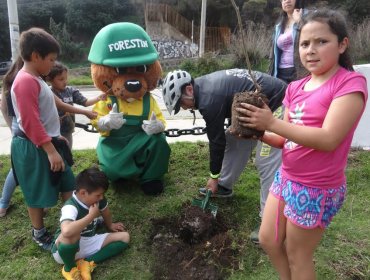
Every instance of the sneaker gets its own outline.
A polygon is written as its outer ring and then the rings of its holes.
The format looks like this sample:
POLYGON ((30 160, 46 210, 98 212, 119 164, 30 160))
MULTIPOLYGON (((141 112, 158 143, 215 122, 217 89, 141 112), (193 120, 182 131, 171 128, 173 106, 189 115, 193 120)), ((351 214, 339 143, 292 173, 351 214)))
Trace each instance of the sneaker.
POLYGON ((7 211, 9 207, 5 208, 0 208, 0 218, 6 216, 7 212, 7 211))
POLYGON ((259 244, 259 231, 260 227, 257 228, 251 232, 250 236, 250 240, 255 244, 259 244))
MULTIPOLYGON (((233 190, 230 190, 225 188, 221 186, 218 186, 218 188, 216 192, 214 193, 212 193, 211 197, 225 198, 230 197, 233 195, 233 190)), ((200 194, 205 196, 207 191, 207 188, 200 188, 199 191, 200 194)))
POLYGON ((44 234, 39 237, 37 237, 34 235, 34 231, 32 228, 32 238, 42 249, 50 251, 53 243, 53 237, 46 229, 44 233, 44 234))
POLYGON ((76 263, 77 263, 77 267, 81 274, 83 280, 91 280, 91 274, 95 268, 96 266, 96 265, 93 260, 90 262, 83 259, 79 259, 76 263))
POLYGON ((85 280, 82 277, 80 272, 77 267, 74 267, 70 270, 72 271, 66 272, 64 269, 64 265, 62 269, 62 274, 66 280, 85 280))

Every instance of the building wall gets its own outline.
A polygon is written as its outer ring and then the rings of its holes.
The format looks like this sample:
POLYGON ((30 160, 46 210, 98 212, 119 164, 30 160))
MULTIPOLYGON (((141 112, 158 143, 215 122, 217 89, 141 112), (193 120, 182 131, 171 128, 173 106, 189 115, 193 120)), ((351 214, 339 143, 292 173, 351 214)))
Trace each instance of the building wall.
POLYGON ((196 44, 192 44, 192 41, 166 22, 148 22, 146 26, 147 26, 146 31, 151 38, 154 45, 162 60, 173 59, 180 59, 196 57, 198 56, 198 47, 196 44))
MULTIPOLYGON (((355 132, 354 137, 352 143, 352 147, 358 147, 370 150, 370 102, 368 98, 366 108, 355 132)), ((361 73, 365 76, 367 80, 367 84, 368 92, 370 92, 370 64, 364 64, 362 65, 355 65, 354 67, 356 71, 361 73)))

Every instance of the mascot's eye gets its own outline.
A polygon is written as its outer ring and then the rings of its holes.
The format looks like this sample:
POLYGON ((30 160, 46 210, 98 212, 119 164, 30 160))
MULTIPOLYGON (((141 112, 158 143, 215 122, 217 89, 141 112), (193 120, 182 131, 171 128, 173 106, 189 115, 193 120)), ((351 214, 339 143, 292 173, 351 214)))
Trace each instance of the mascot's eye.
POLYGON ((118 67, 116 68, 116 72, 119 74, 124 74, 132 72, 144 73, 147 72, 147 68, 146 65, 139 65, 141 66, 129 67, 118 67))

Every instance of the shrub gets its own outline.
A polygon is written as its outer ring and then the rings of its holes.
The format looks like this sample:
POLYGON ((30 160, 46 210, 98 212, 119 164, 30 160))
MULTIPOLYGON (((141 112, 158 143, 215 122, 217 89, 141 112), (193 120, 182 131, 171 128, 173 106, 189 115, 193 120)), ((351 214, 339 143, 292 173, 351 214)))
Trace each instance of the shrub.
POLYGON ((364 61, 368 63, 370 60, 370 18, 365 20, 361 23, 354 27, 351 33, 350 43, 351 53, 353 57, 354 62, 359 63, 359 62, 364 61))
MULTIPOLYGON (((267 29, 265 25, 261 23, 255 23, 251 21, 247 21, 244 30, 244 41, 247 51, 248 56, 251 64, 252 70, 259 70, 266 71, 267 67, 268 59, 271 49, 271 32, 273 31, 267 29)), ((235 58, 234 66, 240 68, 248 68, 246 63, 246 59, 244 53, 244 47, 242 41, 242 37, 239 31, 232 35, 231 43, 229 49, 230 53, 234 54, 235 58)))
POLYGON ((69 33, 66 28, 66 25, 61 23, 56 24, 56 23, 51 17, 50 19, 50 30, 52 35, 57 39, 61 46, 61 54, 59 59, 65 61, 73 62, 77 62, 82 60, 86 58, 85 57, 83 50, 83 44, 81 43, 73 42, 69 33))
POLYGON ((181 63, 179 68, 188 72, 195 78, 219 70, 233 68, 233 60, 229 58, 220 56, 214 53, 206 53, 202 58, 194 59, 188 59, 181 63))

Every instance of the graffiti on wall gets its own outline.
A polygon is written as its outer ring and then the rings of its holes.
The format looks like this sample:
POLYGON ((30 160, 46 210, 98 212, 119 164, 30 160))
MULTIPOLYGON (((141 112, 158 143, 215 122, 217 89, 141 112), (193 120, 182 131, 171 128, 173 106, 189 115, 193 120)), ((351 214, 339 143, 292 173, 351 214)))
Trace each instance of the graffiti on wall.
POLYGON ((159 54, 160 58, 164 59, 185 58, 189 58, 194 57, 198 55, 198 47, 196 44, 184 42, 177 40, 162 38, 163 39, 156 40, 152 40, 154 46, 159 54))

